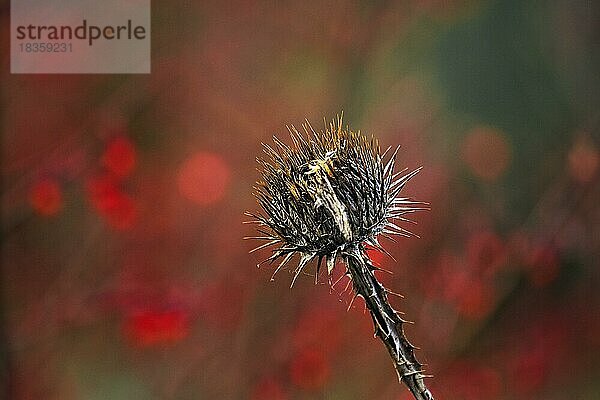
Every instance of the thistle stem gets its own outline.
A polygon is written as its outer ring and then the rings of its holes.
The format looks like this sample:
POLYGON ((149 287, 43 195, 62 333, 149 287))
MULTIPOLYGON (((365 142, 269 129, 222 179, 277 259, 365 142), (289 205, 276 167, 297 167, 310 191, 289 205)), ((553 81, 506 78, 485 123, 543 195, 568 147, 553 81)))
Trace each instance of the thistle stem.
POLYGON ((405 322, 391 306, 387 297, 386 290, 374 275, 374 268, 365 252, 362 246, 356 245, 345 252, 346 264, 352 280, 355 293, 363 297, 373 320, 376 335, 385 345, 391 357, 400 381, 406 385, 416 400, 434 400, 432 393, 428 390, 423 380, 424 376, 421 369, 422 365, 418 362, 414 354, 415 347, 410 344, 404 334, 403 326, 405 322))

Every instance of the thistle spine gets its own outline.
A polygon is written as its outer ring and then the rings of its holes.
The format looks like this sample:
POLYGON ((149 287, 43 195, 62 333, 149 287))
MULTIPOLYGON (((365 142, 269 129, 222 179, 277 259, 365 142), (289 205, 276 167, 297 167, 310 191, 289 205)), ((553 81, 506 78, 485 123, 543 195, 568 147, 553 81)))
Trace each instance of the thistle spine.
POLYGON ((375 334, 385 345, 393 361, 399 380, 405 384, 411 392, 416 400, 435 400, 432 394, 426 387, 423 379, 428 376, 423 374, 422 366, 415 357, 414 352, 415 347, 406 339, 403 328, 405 322, 391 306, 387 297, 387 291, 374 275, 375 268, 370 261, 362 246, 354 246, 346 251, 343 255, 355 294, 362 297, 373 320, 375 334))
POLYGON ((316 132, 308 122, 304 126, 304 135, 293 127, 289 128, 293 144, 291 148, 274 136, 275 148, 263 143, 266 159, 257 159, 262 166, 262 179, 255 185, 255 195, 266 214, 246 213, 255 220, 248 222, 260 225, 258 231, 265 235, 252 238, 267 241, 250 252, 273 246, 272 255, 261 263, 272 263, 282 258, 271 279, 286 266, 295 254, 301 256, 293 272, 292 286, 308 264, 314 259, 318 259, 315 280, 317 282, 323 258, 327 267, 327 276, 332 289, 337 283, 331 284, 332 273, 337 259, 341 258, 346 266, 346 276, 350 277, 344 293, 352 283, 355 294, 350 302, 349 309, 356 296, 363 297, 373 320, 376 335, 385 345, 393 361, 400 381, 408 387, 416 400, 433 400, 433 395, 425 386, 422 366, 414 355, 414 348, 406 338, 402 327, 405 322, 388 302, 387 293, 393 293, 383 287, 373 273, 380 268, 373 266, 365 250, 366 245, 390 255, 377 241, 380 235, 394 241, 393 236, 418 236, 396 224, 399 222, 413 222, 405 215, 429 208, 427 204, 399 196, 406 183, 419 172, 420 168, 410 171, 406 169, 394 172, 394 168, 399 146, 393 151, 389 148, 381 154, 378 141, 343 127, 341 116, 322 131, 316 132))

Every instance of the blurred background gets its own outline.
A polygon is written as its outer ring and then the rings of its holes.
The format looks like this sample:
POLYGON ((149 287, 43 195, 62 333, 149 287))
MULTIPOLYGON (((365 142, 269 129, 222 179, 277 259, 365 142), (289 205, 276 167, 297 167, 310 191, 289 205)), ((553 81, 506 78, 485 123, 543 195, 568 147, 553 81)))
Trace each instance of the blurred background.
POLYGON ((431 203, 432 211, 416 215, 412 231, 422 237, 384 243, 396 260, 372 252, 373 260, 394 273, 380 276, 387 286, 406 297, 391 300, 413 322, 406 330, 432 378, 428 382, 438 399, 598 399, 600 395, 600 205, 600 73, 600 6, 594 1, 462 1, 458 0, 356 1, 175 1, 152 3, 152 73, 148 75, 8 75, 9 11, 5 1, 0 18, 2 28, 2 254, 0 334, 3 399, 239 399, 262 400, 313 399, 409 399, 407 390, 399 384, 384 347, 373 337, 371 322, 359 300, 346 312, 350 298, 342 283, 331 291, 323 278, 317 286, 311 276, 302 277, 291 291, 289 270, 270 281, 273 267, 255 267, 269 252, 247 253, 257 245, 241 238, 255 234, 252 226, 242 224, 244 211, 258 209, 251 194, 262 143, 275 134, 289 142, 285 124, 300 125, 307 117, 316 128, 342 111, 350 128, 378 136, 383 147, 401 145, 399 167, 425 167, 403 192, 408 196, 431 203))

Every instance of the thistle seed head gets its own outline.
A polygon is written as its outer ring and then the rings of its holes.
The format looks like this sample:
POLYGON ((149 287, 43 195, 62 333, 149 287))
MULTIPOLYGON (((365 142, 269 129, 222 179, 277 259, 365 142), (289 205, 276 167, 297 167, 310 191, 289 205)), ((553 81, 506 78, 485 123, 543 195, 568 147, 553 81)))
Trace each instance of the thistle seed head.
POLYGON ((399 147, 392 152, 389 147, 382 155, 377 139, 350 130, 342 125, 342 116, 317 133, 307 121, 303 126, 303 134, 293 127, 289 129, 293 144, 289 146, 273 136, 274 145, 263 144, 266 157, 258 159, 262 179, 257 182, 254 194, 265 213, 246 213, 256 219, 250 222, 260 224, 259 231, 265 235, 253 238, 267 241, 252 251, 274 245, 273 254, 266 261, 282 260, 274 274, 284 267, 296 252, 301 256, 296 268, 292 285, 307 263, 318 256, 320 266, 323 259, 327 259, 328 273, 332 271, 337 254, 344 254, 348 248, 362 248, 366 245, 382 250, 377 239, 379 235, 390 237, 394 235, 413 236, 409 231, 396 224, 397 221, 409 221, 405 215, 423 209, 426 204, 400 196, 403 187, 421 169, 394 171, 394 166, 399 147))

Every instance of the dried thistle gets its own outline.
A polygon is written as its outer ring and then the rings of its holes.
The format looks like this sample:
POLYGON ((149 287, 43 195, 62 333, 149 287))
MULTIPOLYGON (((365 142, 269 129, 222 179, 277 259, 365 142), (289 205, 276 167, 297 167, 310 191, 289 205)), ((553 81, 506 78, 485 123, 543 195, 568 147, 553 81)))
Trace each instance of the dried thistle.
POLYGON ((294 128, 289 129, 293 143, 292 148, 273 136, 275 148, 263 143, 267 159, 257 159, 262 167, 262 180, 258 181, 254 193, 266 215, 247 213, 264 236, 249 238, 267 241, 250 252, 273 246, 272 255, 263 262, 273 262, 280 259, 272 278, 298 253, 299 261, 293 272, 292 285, 310 261, 317 259, 316 281, 324 259, 330 283, 333 268, 338 257, 345 263, 347 275, 353 284, 354 296, 362 296, 372 317, 376 334, 386 346, 395 366, 399 378, 418 400, 434 399, 423 380, 425 376, 414 354, 414 348, 406 338, 402 327, 405 322, 390 305, 387 296, 390 292, 381 285, 373 273, 380 268, 373 265, 366 253, 368 247, 386 252, 377 240, 379 235, 390 238, 395 235, 409 237, 415 235, 395 223, 411 221, 406 218, 407 214, 426 209, 426 204, 399 196, 405 185, 421 169, 394 171, 394 165, 399 146, 389 157, 390 147, 382 155, 378 142, 374 137, 369 138, 342 126, 342 118, 338 117, 325 131, 316 132, 308 122, 303 127, 304 135, 294 128))

